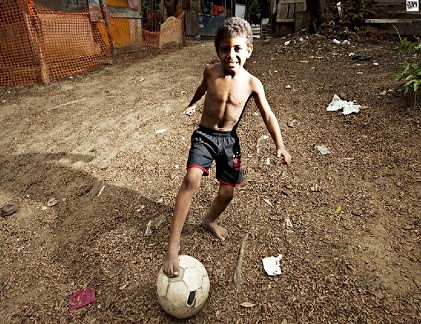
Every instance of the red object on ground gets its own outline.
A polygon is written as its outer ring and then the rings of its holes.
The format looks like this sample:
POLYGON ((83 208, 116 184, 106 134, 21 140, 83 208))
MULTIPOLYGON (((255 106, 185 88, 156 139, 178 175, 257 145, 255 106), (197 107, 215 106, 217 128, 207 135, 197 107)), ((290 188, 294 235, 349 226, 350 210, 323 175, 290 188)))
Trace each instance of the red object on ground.
POLYGON ((74 292, 72 292, 69 297, 70 299, 71 305, 69 305, 69 311, 72 311, 88 305, 96 301, 95 292, 96 291, 92 288, 87 288, 74 292))

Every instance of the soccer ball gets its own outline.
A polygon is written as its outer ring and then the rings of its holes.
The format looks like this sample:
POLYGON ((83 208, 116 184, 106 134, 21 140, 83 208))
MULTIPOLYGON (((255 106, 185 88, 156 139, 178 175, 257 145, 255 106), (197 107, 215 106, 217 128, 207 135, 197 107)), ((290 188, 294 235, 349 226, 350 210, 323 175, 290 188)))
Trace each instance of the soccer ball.
POLYGON ((206 270, 202 263, 193 257, 186 255, 179 255, 179 266, 180 268, 178 277, 170 278, 165 274, 161 268, 157 278, 157 292, 159 303, 165 311, 171 315, 180 319, 187 318, 199 312, 205 303, 209 293, 210 287, 210 281, 206 270))

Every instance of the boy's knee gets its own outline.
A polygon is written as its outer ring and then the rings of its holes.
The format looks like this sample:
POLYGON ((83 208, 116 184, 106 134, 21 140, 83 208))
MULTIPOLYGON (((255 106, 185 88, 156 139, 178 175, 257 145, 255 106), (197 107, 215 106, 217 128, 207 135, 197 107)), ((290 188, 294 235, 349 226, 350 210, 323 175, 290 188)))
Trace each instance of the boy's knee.
POLYGON ((221 186, 218 194, 219 198, 227 203, 229 203, 234 197, 234 187, 228 186, 221 186))
POLYGON ((188 172, 185 176, 183 180, 183 183, 186 188, 194 190, 198 190, 198 189, 200 186, 201 179, 201 175, 200 175, 196 173, 188 172))

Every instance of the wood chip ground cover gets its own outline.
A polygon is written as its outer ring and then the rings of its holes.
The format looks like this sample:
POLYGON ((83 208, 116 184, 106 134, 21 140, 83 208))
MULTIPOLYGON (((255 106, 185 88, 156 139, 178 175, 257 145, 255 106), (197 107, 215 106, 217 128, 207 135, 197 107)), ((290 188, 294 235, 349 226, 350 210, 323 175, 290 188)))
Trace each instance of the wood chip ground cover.
MULTIPOLYGON (((242 146, 246 181, 221 219, 231 235, 223 245, 198 227, 217 189, 213 170, 203 183, 193 203, 182 236, 182 253, 191 255, 202 261, 209 273, 211 284, 210 296, 202 312, 186 321, 192 323, 305 323, 355 322, 368 323, 416 323, 420 317, 420 250, 419 246, 421 186, 420 167, 421 155, 420 112, 412 109, 393 77, 405 58, 393 51, 397 40, 371 41, 352 36, 349 45, 334 45, 330 37, 311 35, 296 35, 257 43, 246 67, 264 83, 269 101, 280 122, 286 144, 295 161, 289 169, 276 161, 271 140, 256 142, 267 133, 253 103, 247 108, 239 129, 242 146), (335 94, 363 105, 360 113, 345 116, 325 109, 335 94), (282 276, 268 277, 262 267, 262 257, 282 255, 282 276), (244 235, 248 237, 241 256, 241 285, 237 290, 234 278, 244 235), (368 61, 351 60, 350 52, 371 57, 368 61), (332 153, 322 156, 315 145, 325 145, 332 153)), ((141 59, 129 58, 114 65, 52 84, 0 90, 0 207, 13 203, 20 208, 7 218, 0 218, 0 319, 8 323, 171 322, 175 321, 160 308, 155 293, 155 282, 165 249, 174 199, 183 176, 191 132, 198 123, 201 107, 190 117, 179 114, 191 99, 205 66, 216 58, 212 41, 191 42, 184 48, 141 59), (86 287, 96 288, 96 302, 73 312, 68 311, 70 293, 86 287), (146 225, 163 216, 164 220, 145 237, 146 225)))

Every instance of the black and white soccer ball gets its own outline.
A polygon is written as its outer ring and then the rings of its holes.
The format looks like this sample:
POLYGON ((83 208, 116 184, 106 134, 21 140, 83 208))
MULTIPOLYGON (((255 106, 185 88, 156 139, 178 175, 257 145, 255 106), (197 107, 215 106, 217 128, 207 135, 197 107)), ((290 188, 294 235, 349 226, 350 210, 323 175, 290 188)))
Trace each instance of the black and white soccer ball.
POLYGON ((180 268, 178 277, 171 278, 164 274, 161 268, 157 278, 157 293, 159 302, 162 307, 168 314, 181 319, 187 318, 199 312, 207 300, 210 288, 210 281, 206 270, 202 263, 193 257, 186 255, 179 255, 179 264, 180 268))

